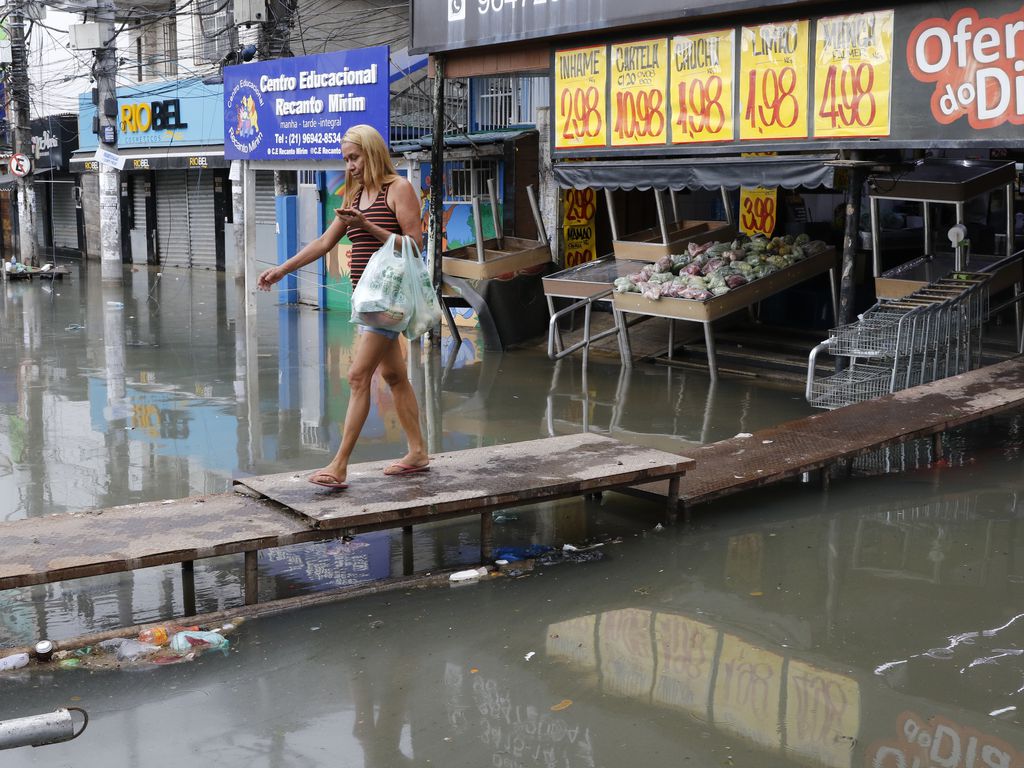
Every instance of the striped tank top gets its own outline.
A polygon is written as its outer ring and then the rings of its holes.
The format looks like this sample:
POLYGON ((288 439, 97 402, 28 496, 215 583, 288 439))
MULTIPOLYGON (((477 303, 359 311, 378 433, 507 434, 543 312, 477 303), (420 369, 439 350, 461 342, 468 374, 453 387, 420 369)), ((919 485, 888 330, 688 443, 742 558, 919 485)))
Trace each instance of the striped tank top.
MULTIPOLYGON (((359 227, 352 227, 346 232, 353 246, 350 253, 351 279, 353 287, 357 285, 370 258, 383 244, 370 233, 359 227)), ((390 184, 384 184, 371 205, 366 209, 360 209, 367 221, 376 225, 391 233, 401 235, 401 229, 395 214, 387 205, 387 195, 390 184)), ((357 199, 357 206, 362 197, 361 190, 357 199)))

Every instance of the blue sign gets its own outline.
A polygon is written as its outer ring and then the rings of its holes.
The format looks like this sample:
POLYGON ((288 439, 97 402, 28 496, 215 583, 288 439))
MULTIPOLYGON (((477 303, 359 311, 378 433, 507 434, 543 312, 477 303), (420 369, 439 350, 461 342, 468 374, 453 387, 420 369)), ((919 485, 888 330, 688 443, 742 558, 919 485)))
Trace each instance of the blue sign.
MULTIPOLYGON (((223 103, 222 86, 218 84, 205 84, 198 78, 161 81, 117 88, 117 142, 120 148, 219 145, 224 141, 221 111, 223 103)), ((96 110, 89 92, 79 95, 79 149, 94 149, 99 145, 92 125, 96 110)))
POLYGON ((341 159, 340 139, 351 126, 364 123, 374 126, 387 141, 390 122, 388 46, 379 46, 360 49, 231 66, 224 69, 224 156, 229 159, 278 160, 314 160, 341 159))

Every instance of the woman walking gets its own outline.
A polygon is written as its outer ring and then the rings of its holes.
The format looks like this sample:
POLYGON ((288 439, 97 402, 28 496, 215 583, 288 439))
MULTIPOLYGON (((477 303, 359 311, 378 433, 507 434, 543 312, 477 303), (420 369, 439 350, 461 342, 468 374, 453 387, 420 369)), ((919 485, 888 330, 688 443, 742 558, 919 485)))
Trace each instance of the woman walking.
MULTIPOLYGON (((419 200, 411 184, 396 173, 383 138, 372 126, 358 125, 348 130, 342 139, 341 148, 346 167, 344 190, 345 207, 336 210, 336 217, 323 234, 281 265, 267 269, 258 277, 258 289, 266 290, 290 273, 324 256, 347 233, 353 245, 351 253, 351 276, 353 287, 357 284, 370 258, 391 235, 411 237, 419 250, 421 243, 419 200)), ((402 475, 429 470, 429 459, 420 427, 418 405, 407 372, 398 332, 362 326, 356 352, 348 373, 350 396, 339 450, 331 463, 310 476, 309 481, 317 485, 335 489, 347 488, 347 468, 351 455, 369 412, 371 378, 378 368, 391 390, 400 422, 408 443, 406 455, 385 469, 385 475, 402 475)))

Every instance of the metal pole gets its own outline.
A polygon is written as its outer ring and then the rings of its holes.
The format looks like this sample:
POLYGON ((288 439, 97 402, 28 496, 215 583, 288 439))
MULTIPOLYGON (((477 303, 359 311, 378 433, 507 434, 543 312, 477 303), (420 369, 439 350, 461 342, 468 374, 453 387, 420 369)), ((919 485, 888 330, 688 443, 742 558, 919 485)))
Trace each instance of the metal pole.
POLYGON ((606 188, 604 191, 609 220, 610 229, 613 241, 619 240, 619 236, 614 207, 613 195, 611 189, 606 188))
POLYGON ((496 191, 496 184, 494 178, 492 177, 487 179, 488 193, 490 198, 492 222, 494 229, 498 249, 503 251, 503 233, 498 205, 498 197, 496 191))
MULTIPOLYGON (((10 120, 13 136, 14 152, 31 157, 31 133, 29 101, 29 86, 24 31, 23 0, 18 0, 11 8, 9 27, 12 60, 11 71, 10 120)), ((38 266, 36 232, 36 217, 37 209, 35 191, 32 174, 16 177, 18 220, 18 237, 21 262, 30 266, 38 266)))
POLYGON ((879 277, 881 274, 880 237, 879 202, 877 198, 869 196, 871 232, 872 238, 872 251, 873 277, 879 277))
POLYGON ((0 750, 29 746, 34 747, 63 742, 74 739, 84 731, 88 721, 86 712, 79 708, 60 708, 54 712, 8 720, 0 722, 0 750), (71 715, 71 710, 81 712, 84 719, 81 729, 76 733, 74 729, 74 722, 71 715))
MULTIPOLYGON (((861 168, 855 167, 850 169, 847 192, 846 215, 842 257, 838 315, 835 320, 838 326, 850 322, 855 291, 854 276, 861 205, 861 192, 866 172, 861 168)), ((878 269, 876 265, 875 271, 877 276, 878 269)))
POLYGON ((245 255, 246 249, 245 226, 244 187, 243 173, 241 161, 232 161, 233 169, 233 175, 237 177, 232 181, 232 205, 233 237, 235 256, 235 277, 244 279, 246 263, 245 255))
POLYGON ((662 194, 661 189, 655 189, 654 192, 657 211, 658 223, 662 238, 662 242, 667 246, 669 243, 669 236, 662 194))
MULTIPOLYGON (((443 223, 444 165, 444 56, 434 54, 433 125, 431 151, 430 195, 429 210, 429 233, 428 256, 431 262, 431 274, 439 303, 443 302, 441 295, 443 278, 442 267, 443 263, 444 241, 443 223)), ((441 342, 441 327, 439 322, 428 334, 432 346, 439 347, 441 342)))
POLYGON ((527 193, 535 223, 537 228, 538 238, 541 245, 547 246, 549 242, 542 218, 536 193, 532 184, 527 186, 527 193))
POLYGON ((480 210, 479 197, 473 196, 471 204, 474 222, 475 244, 477 255, 477 261, 481 264, 485 262, 485 250, 484 246, 482 224, 480 216, 480 210))
POLYGON ((926 201, 923 202, 923 220, 925 244, 924 249, 924 255, 929 258, 932 254, 932 242, 933 238, 932 231, 931 205, 926 201))
POLYGON ((725 186, 720 186, 720 192, 722 199, 727 223, 731 225, 734 223, 734 217, 730 198, 729 191, 725 186))
MULTIPOLYGON (((105 144, 107 149, 113 152, 117 150, 117 106, 116 88, 117 60, 114 33, 115 12, 112 0, 97 0, 96 20, 104 34, 110 35, 103 48, 96 51, 96 80, 98 96, 97 112, 99 119, 101 145, 105 144), (113 141, 103 142, 105 131, 113 141)), ((121 194, 120 169, 102 162, 99 169, 101 275, 104 281, 122 282, 123 278, 121 244, 121 194)))
POLYGON ((245 312, 247 316, 255 318, 257 307, 257 281, 258 275, 256 259, 256 234, 255 171, 251 168, 250 161, 242 160, 242 169, 243 205, 244 251, 245 312))

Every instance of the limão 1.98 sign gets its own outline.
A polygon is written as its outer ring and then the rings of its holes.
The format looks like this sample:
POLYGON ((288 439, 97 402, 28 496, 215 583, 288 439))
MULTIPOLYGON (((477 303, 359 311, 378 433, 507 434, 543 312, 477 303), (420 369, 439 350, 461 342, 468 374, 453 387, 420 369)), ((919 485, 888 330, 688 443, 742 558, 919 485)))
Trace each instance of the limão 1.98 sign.
POLYGON ((556 149, 606 146, 605 104, 606 70, 607 54, 604 45, 555 52, 555 108, 556 112, 555 141, 556 149))
POLYGON ((741 31, 741 51, 740 74, 737 85, 740 90, 740 136, 741 140, 804 138, 809 135, 809 121, 806 108, 809 76, 809 23, 805 20, 743 27, 741 31))

